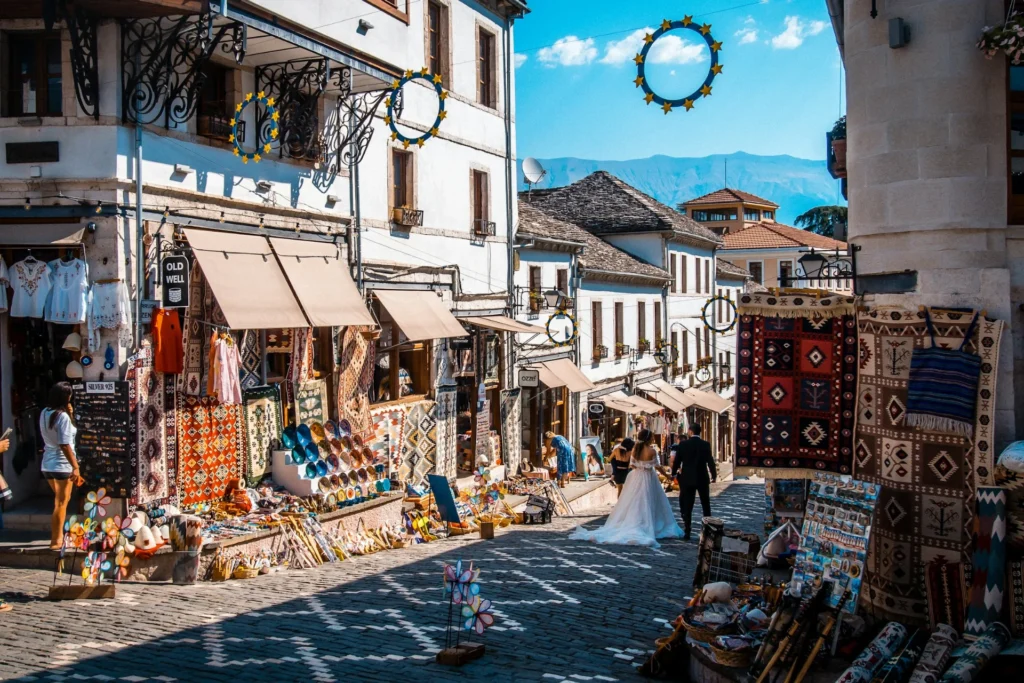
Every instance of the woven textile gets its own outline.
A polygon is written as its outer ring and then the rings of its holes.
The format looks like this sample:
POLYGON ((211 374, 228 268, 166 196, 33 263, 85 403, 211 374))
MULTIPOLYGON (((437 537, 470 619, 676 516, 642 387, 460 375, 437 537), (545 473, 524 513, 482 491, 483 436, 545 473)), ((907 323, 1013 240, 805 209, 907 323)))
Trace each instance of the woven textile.
POLYGON ((432 401, 421 401, 403 405, 406 410, 404 421, 404 438, 402 442, 402 450, 401 461, 398 469, 401 480, 417 484, 426 482, 426 475, 434 472, 437 427, 436 416, 436 404, 432 401))
POLYGON ((387 463, 391 472, 401 472, 402 467, 401 458, 403 447, 404 431, 406 412, 401 405, 393 405, 371 410, 372 435, 367 444, 374 453, 374 463, 387 463))
POLYGON ((436 409, 435 418, 437 422, 436 441, 435 469, 436 473, 450 479, 457 475, 457 387, 439 387, 436 392, 436 409))
MULTIPOLYGON (((930 338, 928 346, 914 348, 912 356, 908 384, 906 424, 929 431, 952 433, 970 436, 973 431, 973 422, 981 364, 981 356, 963 351, 962 345, 958 349, 945 348, 935 342, 934 330, 929 313, 926 308, 925 318, 930 338)), ((964 344, 973 334, 973 325, 977 320, 978 314, 974 314, 972 325, 964 334, 964 344)))
POLYGON ((836 683, 853 683, 870 682, 875 672, 900 648, 907 636, 906 627, 896 622, 889 622, 864 650, 859 655, 837 680, 836 683))
POLYGON ((946 624, 937 624, 934 628, 909 679, 909 683, 937 683, 949 660, 958 639, 958 632, 952 627, 946 624))
POLYGON ((849 475, 852 470, 852 444, 857 343, 852 298, 776 297, 760 294, 741 296, 739 308, 736 475, 761 475, 771 478, 807 478, 822 470, 849 475))
POLYGON ((877 672, 872 680, 872 683, 903 683, 908 679, 915 665, 919 658, 928 639, 928 635, 926 631, 919 629, 913 633, 907 643, 890 658, 877 672))
POLYGON ((287 371, 287 380, 285 384, 285 397, 288 402, 293 402, 296 390, 303 384, 313 380, 313 363, 314 343, 313 330, 309 328, 293 329, 293 343, 287 371))
POLYGON ((1006 494, 1003 489, 995 487, 978 487, 976 529, 973 541, 972 585, 964 632, 964 638, 976 637, 984 633, 989 625, 1002 620, 1003 612, 1003 598, 1006 592, 1006 494))
POLYGON ((174 452, 168 450, 169 443, 175 440, 174 419, 168 420, 168 412, 173 417, 173 379, 163 373, 154 372, 151 347, 142 347, 128 375, 130 391, 130 406, 135 424, 135 435, 137 483, 132 503, 138 505, 167 501, 175 494, 173 462, 167 457, 174 452), (165 410, 168 405, 172 406, 172 411, 165 410))
POLYGON ((296 424, 310 424, 314 422, 322 423, 327 419, 328 411, 328 400, 327 385, 325 380, 313 380, 299 385, 294 395, 294 412, 296 424))
POLYGON ((229 486, 241 478, 245 446, 242 405, 222 405, 211 397, 194 397, 179 393, 177 406, 179 457, 178 485, 180 502, 184 505, 221 498, 226 495, 229 486))
POLYGON ((963 632, 964 628, 966 605, 965 579, 959 553, 951 550, 949 560, 944 555, 938 555, 928 562, 925 571, 929 626, 934 629, 940 624, 945 624, 955 628, 958 633, 963 632))
POLYGON ((193 264, 190 279, 189 305, 182 326, 184 354, 184 369, 179 378, 179 388, 183 393, 193 396, 201 395, 205 386, 203 371, 206 360, 204 348, 206 333, 201 323, 205 314, 203 276, 198 264, 193 264))
POLYGON ((1024 560, 1013 560, 1007 563, 1007 581, 1009 593, 1008 605, 1009 609, 1009 623, 1013 637, 1018 638, 1024 637, 1024 560))
POLYGON ((512 476, 518 474, 521 461, 522 446, 521 393, 521 389, 503 390, 500 396, 501 402, 500 406, 502 453, 507 475, 512 476))
POLYGON ((349 326, 341 334, 337 398, 339 418, 348 421, 354 434, 366 439, 371 435, 371 429, 369 392, 373 379, 374 345, 364 334, 369 328, 357 326, 349 326))
MULTIPOLYGON (((873 615, 915 624, 927 620, 925 566, 941 554, 950 563, 962 562, 967 571, 976 488, 993 480, 994 423, 996 366, 1003 323, 981 319, 963 349, 982 357, 974 437, 924 431, 908 426, 905 419, 910 364, 913 351, 931 343, 923 313, 896 308, 874 308, 858 316, 859 344, 857 403, 857 427, 853 445, 855 477, 883 485, 876 512, 863 599, 870 603, 873 615)), ((937 310, 930 312, 939 346, 959 349, 971 324, 972 314, 937 310)))
POLYGON ((240 384, 242 389, 252 389, 261 385, 261 371, 262 359, 259 348, 259 332, 255 330, 246 330, 241 333, 239 345, 240 359, 240 384))
POLYGON ((984 633, 973 642, 945 673, 940 680, 944 682, 955 683, 968 683, 984 680, 978 676, 990 660, 997 655, 1010 640, 1010 633, 1006 626, 1001 623, 997 622, 988 626, 984 633))
POLYGON ((244 413, 246 433, 246 465, 245 474, 247 485, 252 486, 257 485, 269 469, 272 444, 280 435, 283 428, 280 391, 277 385, 244 389, 243 394, 244 413))

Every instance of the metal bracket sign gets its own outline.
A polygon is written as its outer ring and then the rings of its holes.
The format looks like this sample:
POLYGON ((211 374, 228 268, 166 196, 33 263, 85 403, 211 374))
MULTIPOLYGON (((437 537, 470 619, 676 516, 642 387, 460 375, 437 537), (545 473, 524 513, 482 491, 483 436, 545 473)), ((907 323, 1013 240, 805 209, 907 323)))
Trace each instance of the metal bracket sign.
POLYGON ((535 388, 539 386, 539 371, 528 369, 520 369, 518 375, 519 386, 525 388, 535 388))

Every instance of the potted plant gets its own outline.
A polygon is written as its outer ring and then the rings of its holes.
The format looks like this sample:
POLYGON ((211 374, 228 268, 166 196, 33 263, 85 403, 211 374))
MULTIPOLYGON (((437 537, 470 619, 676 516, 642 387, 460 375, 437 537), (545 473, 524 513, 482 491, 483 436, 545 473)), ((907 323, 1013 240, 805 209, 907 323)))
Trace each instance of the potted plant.
POLYGON ((637 348, 638 346, 638 352, 642 354, 648 352, 650 348, 648 339, 638 339, 637 348))
POLYGON ((1010 58, 1012 65, 1019 65, 1024 57, 1024 15, 1020 12, 1014 12, 1008 16, 1004 24, 997 26, 984 28, 977 46, 985 55, 990 60, 1001 51, 1010 58))
POLYGON ((839 172, 846 172, 846 157, 847 143, 846 116, 844 115, 836 121, 830 134, 830 138, 832 147, 832 151, 835 158, 835 169, 839 172))

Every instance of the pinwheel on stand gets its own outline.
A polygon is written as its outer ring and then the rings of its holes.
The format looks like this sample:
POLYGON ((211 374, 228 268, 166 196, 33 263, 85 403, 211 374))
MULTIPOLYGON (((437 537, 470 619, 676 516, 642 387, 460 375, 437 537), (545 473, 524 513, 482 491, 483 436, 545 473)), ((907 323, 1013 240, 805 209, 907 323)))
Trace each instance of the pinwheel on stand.
POLYGON ((482 644, 461 640, 461 630, 473 631, 478 635, 482 635, 486 629, 494 624, 495 618, 491 601, 480 597, 479 570, 470 562, 466 568, 461 559, 453 565, 445 564, 443 572, 443 590, 449 601, 445 648, 436 655, 436 661, 441 664, 457 666, 482 657, 486 647, 482 644))

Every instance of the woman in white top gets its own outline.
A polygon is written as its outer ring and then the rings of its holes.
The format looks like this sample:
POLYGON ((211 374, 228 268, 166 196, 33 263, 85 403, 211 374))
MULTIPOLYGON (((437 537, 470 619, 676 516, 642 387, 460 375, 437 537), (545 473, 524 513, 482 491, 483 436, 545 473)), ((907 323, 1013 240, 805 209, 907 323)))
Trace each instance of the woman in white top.
POLYGON ((74 451, 75 437, 77 430, 72 420, 73 410, 71 405, 72 389, 68 382, 59 382, 51 388, 47 407, 41 412, 39 424, 44 444, 41 470, 55 496, 51 525, 51 549, 60 549, 63 541, 63 529, 66 513, 73 486, 80 478, 79 464, 74 451))

